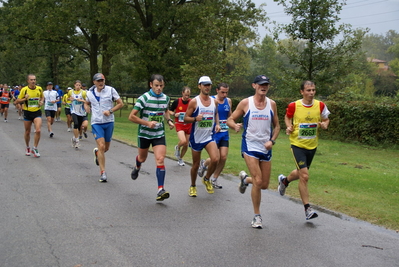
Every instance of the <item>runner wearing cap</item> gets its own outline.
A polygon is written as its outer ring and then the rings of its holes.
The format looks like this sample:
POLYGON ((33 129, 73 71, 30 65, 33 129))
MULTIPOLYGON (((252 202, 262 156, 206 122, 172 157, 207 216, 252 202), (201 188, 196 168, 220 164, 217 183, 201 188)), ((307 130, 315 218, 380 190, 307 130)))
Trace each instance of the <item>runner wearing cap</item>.
POLYGON ((255 76, 252 86, 255 90, 254 95, 240 101, 235 110, 227 121, 228 126, 238 132, 243 128, 241 151, 242 156, 245 160, 246 164, 251 176, 248 176, 245 171, 241 171, 239 175, 240 180, 239 189, 240 193, 244 194, 249 183, 252 184, 251 195, 254 213, 255 214, 251 224, 253 228, 262 228, 262 220, 260 212, 261 196, 261 190, 267 189, 269 185, 271 170, 272 148, 279 134, 280 126, 277 114, 277 104, 266 96, 270 86, 269 78, 264 75, 255 76), (243 117, 243 124, 235 122, 243 117))
POLYGON ((190 173, 191 179, 191 185, 189 189, 189 197, 197 197, 197 192, 196 183, 197 175, 200 164, 202 150, 205 149, 209 155, 210 161, 206 175, 201 179, 208 193, 213 195, 214 191, 210 178, 213 173, 220 158, 217 146, 212 134, 215 132, 219 132, 220 128, 218 114, 218 104, 216 100, 210 96, 212 81, 208 76, 201 76, 198 82, 198 87, 200 90, 200 94, 191 100, 190 102, 183 121, 187 123, 192 123, 192 127, 189 140, 192 153, 192 165, 190 173))
POLYGON ((93 135, 97 143, 97 147, 93 149, 95 163, 100 167, 100 177, 99 182, 107 182, 107 176, 105 170, 105 154, 109 149, 114 127, 114 112, 122 108, 123 106, 123 102, 115 88, 105 85, 105 78, 102 73, 98 73, 93 76, 93 81, 94 85, 87 91, 87 97, 84 106, 87 113, 91 113, 91 124, 93 135), (114 102, 118 103, 114 106, 114 102))

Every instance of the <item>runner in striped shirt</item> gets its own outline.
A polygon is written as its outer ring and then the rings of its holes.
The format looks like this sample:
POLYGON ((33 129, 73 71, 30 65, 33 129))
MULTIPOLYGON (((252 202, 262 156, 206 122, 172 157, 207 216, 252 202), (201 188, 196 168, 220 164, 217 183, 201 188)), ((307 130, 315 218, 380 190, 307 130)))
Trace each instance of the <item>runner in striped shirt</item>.
POLYGON ((136 157, 136 164, 131 174, 131 179, 136 180, 138 177, 141 166, 147 159, 149 147, 152 146, 156 162, 156 175, 158 183, 158 191, 156 200, 159 201, 169 198, 170 193, 164 190, 165 172, 164 160, 166 153, 166 145, 164 125, 166 121, 170 129, 174 128, 173 120, 170 117, 168 110, 170 98, 163 93, 163 90, 165 85, 164 76, 157 74, 153 74, 149 80, 150 90, 139 97, 129 116, 129 120, 135 123, 139 124, 138 131, 138 154, 136 157))

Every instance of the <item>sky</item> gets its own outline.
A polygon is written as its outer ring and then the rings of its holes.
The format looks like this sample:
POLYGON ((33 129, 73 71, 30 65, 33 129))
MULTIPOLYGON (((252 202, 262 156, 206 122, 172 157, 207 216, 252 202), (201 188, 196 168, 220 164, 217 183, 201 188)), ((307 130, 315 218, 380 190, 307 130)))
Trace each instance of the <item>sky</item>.
MULTIPOLYGON (((345 5, 339 15, 341 19, 339 23, 351 24, 354 29, 361 28, 370 28, 369 34, 385 35, 390 30, 394 30, 399 34, 399 0, 347 0, 345 5)), ((252 0, 258 8, 260 4, 266 3, 264 9, 271 21, 275 21, 282 24, 291 23, 291 18, 284 13, 283 7, 272 0, 252 0)), ((258 31, 262 40, 265 35, 270 33, 265 27, 259 26, 258 31)))

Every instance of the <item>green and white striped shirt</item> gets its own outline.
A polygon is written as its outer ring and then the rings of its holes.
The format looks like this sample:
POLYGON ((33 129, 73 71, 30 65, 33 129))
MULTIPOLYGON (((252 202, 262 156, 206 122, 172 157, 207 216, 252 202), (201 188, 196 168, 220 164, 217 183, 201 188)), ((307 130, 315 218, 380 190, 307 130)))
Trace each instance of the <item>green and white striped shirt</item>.
POLYGON ((158 125, 152 129, 144 125, 139 124, 138 131, 138 138, 154 139, 162 137, 165 135, 164 124, 164 115, 168 110, 170 98, 164 94, 160 97, 155 97, 150 94, 150 92, 143 93, 143 95, 139 97, 133 108, 134 109, 139 111, 139 117, 144 120, 149 121, 157 121, 158 125))

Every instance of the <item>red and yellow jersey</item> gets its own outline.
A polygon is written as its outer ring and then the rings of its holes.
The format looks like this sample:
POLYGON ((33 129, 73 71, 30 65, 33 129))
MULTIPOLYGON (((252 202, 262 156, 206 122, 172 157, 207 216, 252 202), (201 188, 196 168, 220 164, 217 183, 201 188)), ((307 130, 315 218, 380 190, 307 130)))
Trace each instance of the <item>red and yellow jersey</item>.
POLYGON ((31 89, 27 86, 26 86, 21 89, 20 95, 19 93, 18 99, 22 99, 25 98, 25 95, 29 94, 29 99, 25 101, 22 105, 23 109, 28 111, 33 112, 37 111, 41 109, 40 103, 38 102, 43 101, 44 96, 43 93, 43 89, 39 86, 35 86, 35 88, 31 89))
MULTIPOLYGON (((315 100, 312 106, 304 106, 301 100, 291 103, 295 105, 294 107, 295 109, 291 118, 293 119, 293 131, 290 135, 290 141, 292 145, 302 148, 311 150, 316 148, 318 144, 318 124, 321 120, 321 106, 322 102, 315 100)), ((290 111, 290 106, 287 110, 287 116, 290 117, 290 111)), ((291 105, 291 112, 293 107, 291 105)))

